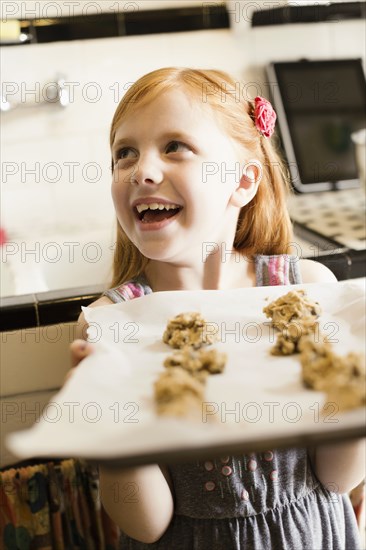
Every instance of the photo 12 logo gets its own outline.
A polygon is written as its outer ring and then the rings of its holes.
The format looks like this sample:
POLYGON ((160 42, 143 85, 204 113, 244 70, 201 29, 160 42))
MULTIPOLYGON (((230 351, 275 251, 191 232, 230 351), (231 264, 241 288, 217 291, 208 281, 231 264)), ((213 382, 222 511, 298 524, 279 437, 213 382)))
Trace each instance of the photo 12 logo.
POLYGON ((69 183, 74 183, 78 182, 95 184, 102 180, 103 170, 101 166, 95 162, 90 162, 83 164, 77 161, 65 161, 61 163, 53 161, 45 163, 36 162, 31 164, 24 162, 4 161, 1 166, 2 184, 35 183, 57 183, 61 181, 69 183))
POLYGON ((1 22, 5 23, 10 20, 30 20, 49 19, 65 17, 74 17, 98 15, 105 13, 110 13, 121 14, 129 12, 136 12, 140 10, 144 0, 138 1, 122 0, 110 1, 106 0, 94 1, 85 0, 39 1, 14 1, 3 0, 1 3, 1 22))
POLYGON ((206 401, 202 403, 202 422, 205 423, 215 420, 224 423, 237 423, 245 422, 251 424, 261 423, 268 424, 288 423, 293 424, 302 421, 305 417, 314 423, 318 423, 322 422, 331 424, 340 422, 335 415, 339 412, 339 408, 337 404, 332 402, 323 403, 315 402, 305 408, 304 406, 294 401, 284 403, 269 401, 265 401, 261 403, 254 401, 243 402, 237 401, 229 402, 225 401, 219 402, 206 401))
POLYGON ((3 400, 1 403, 1 423, 5 424, 12 419, 24 424, 43 422, 54 424, 62 421, 70 424, 79 423, 95 424, 105 418, 114 423, 122 423, 135 424, 139 423, 138 415, 140 408, 139 404, 135 402, 114 402, 110 405, 105 403, 101 404, 95 401, 85 402, 84 403, 71 401, 63 402, 50 401, 45 404, 38 401, 13 401, 3 400))

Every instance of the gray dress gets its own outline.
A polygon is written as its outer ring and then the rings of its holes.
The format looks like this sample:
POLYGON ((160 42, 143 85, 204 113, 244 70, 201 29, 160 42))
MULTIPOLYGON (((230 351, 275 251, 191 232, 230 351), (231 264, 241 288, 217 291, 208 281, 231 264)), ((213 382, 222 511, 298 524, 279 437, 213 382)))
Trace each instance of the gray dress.
MULTIPOLYGON (((360 545, 356 519, 348 496, 331 492, 318 481, 313 473, 306 449, 292 449, 280 450, 270 449, 264 452, 230 456, 168 466, 174 487, 175 512, 172 520, 164 535, 154 544, 144 544, 121 533, 120 550, 142 550, 146 549, 179 550, 360 550, 360 545)), ((301 283, 296 257, 282 256, 255 256, 257 286, 301 283)), ((116 302, 138 297, 151 292, 145 280, 131 281, 104 294, 116 302)))

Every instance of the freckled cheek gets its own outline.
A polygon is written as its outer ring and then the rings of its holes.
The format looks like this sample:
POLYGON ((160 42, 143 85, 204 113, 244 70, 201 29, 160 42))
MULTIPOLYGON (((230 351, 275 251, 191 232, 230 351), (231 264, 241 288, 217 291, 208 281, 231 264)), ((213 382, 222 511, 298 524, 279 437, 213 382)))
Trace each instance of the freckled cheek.
POLYGON ((111 190, 111 194, 114 206, 116 211, 118 211, 119 208, 118 208, 121 202, 121 198, 115 185, 115 184, 112 183, 111 190))
POLYGON ((130 210, 128 206, 128 199, 126 195, 123 191, 121 187, 113 183, 112 184, 111 189, 111 193, 112 199, 117 217, 121 224, 121 220, 127 220, 130 210))
POLYGON ((114 171, 112 175, 112 189, 114 188, 116 192, 121 193, 126 191, 126 189, 129 189, 131 185, 131 175, 129 171, 115 167, 114 171))
POLYGON ((111 186, 111 190, 112 198, 115 199, 119 199, 124 195, 126 194, 126 187, 124 184, 124 179, 123 175, 120 171, 116 170, 115 171, 112 176, 111 186))
POLYGON ((112 198, 114 199, 119 195, 121 194, 121 187, 119 186, 114 174, 113 173, 111 185, 111 190, 112 198))

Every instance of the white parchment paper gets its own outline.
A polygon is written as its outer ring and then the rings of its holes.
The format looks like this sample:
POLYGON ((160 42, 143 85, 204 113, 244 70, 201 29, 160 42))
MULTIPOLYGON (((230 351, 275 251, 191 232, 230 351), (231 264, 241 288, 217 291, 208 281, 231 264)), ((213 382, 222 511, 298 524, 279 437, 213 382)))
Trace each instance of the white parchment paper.
POLYGON ((81 362, 72 376, 55 396, 31 429, 11 434, 7 437, 7 447, 20 458, 36 456, 60 457, 73 456, 95 459, 112 459, 178 450, 203 448, 248 441, 252 443, 302 435, 307 438, 331 431, 343 433, 365 424, 365 408, 340 414, 331 403, 324 418, 320 413, 325 400, 324 394, 305 389, 302 384, 300 365, 297 356, 283 357, 270 356, 269 351, 277 336, 262 311, 267 303, 295 288, 305 288, 310 298, 319 302, 323 311, 319 320, 321 333, 331 340, 337 353, 344 354, 350 351, 364 351, 365 318, 365 279, 337 283, 293 285, 289 287, 261 287, 223 291, 197 291, 159 292, 128 302, 95 308, 83 308, 89 326, 87 339, 95 345, 95 352, 81 362), (187 311, 200 311, 212 327, 219 326, 222 340, 214 346, 227 353, 227 365, 224 374, 210 376, 207 383, 201 418, 197 421, 158 417, 155 411, 153 395, 153 383, 164 369, 163 361, 172 351, 161 339, 168 320, 175 315, 187 311))

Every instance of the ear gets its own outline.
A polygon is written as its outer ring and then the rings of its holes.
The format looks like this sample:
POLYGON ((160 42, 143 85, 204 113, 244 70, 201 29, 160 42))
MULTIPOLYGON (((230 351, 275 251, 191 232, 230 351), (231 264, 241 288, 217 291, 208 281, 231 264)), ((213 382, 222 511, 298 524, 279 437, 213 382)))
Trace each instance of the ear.
POLYGON ((252 160, 245 163, 239 185, 232 194, 230 200, 230 205, 241 208, 250 202, 255 195, 262 177, 263 170, 260 162, 256 160, 252 160))

